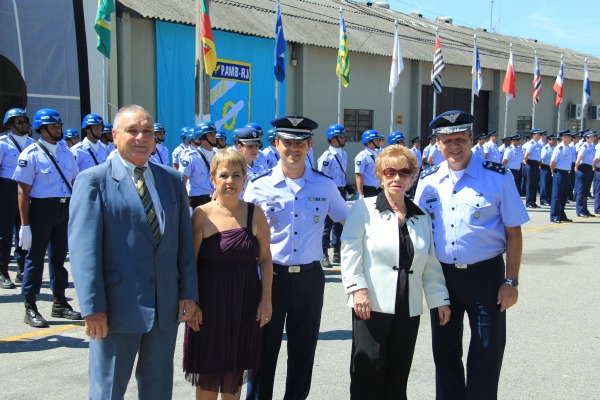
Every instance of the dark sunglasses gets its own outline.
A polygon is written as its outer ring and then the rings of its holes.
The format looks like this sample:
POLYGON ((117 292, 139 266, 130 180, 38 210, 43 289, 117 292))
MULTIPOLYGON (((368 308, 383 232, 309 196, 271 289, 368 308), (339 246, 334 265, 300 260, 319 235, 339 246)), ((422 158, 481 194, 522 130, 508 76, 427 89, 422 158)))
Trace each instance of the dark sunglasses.
POLYGON ((398 170, 394 168, 390 167, 387 168, 383 170, 383 174, 385 177, 390 179, 396 177, 394 176, 398 175, 401 177, 412 177, 412 171, 408 168, 403 168, 398 170))

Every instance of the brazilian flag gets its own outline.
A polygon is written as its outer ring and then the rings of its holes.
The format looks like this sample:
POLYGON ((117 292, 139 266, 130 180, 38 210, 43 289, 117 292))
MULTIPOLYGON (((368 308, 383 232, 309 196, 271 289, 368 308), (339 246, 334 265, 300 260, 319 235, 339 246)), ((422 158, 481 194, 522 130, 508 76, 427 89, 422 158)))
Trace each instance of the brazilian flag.
POLYGON ((114 0, 98 0, 98 8, 94 28, 97 34, 97 48, 105 57, 110 58, 111 44, 111 15, 115 10, 114 0))

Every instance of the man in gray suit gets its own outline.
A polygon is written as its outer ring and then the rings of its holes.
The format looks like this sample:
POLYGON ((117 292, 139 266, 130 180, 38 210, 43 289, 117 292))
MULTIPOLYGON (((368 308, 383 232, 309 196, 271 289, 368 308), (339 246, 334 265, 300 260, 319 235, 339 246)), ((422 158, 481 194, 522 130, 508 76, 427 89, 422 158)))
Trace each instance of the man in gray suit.
POLYGON ((187 196, 182 174, 170 168, 147 162, 154 147, 153 120, 146 110, 136 104, 119 109, 114 121, 113 136, 119 154, 103 164, 89 169, 80 174, 75 182, 70 208, 69 243, 72 271, 87 334, 91 339, 89 361, 90 399, 123 399, 137 355, 136 377, 140 399, 170 399, 172 395, 174 350, 179 322, 188 321, 196 331, 199 327, 195 315, 199 310, 196 303, 198 299, 197 277, 187 196))

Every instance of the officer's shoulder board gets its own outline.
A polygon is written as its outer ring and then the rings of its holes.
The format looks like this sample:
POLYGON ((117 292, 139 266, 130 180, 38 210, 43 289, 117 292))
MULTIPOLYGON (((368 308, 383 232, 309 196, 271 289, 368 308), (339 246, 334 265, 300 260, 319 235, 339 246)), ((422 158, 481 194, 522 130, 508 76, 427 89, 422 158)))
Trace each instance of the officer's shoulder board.
POLYGON ((184 165, 184 167, 189 165, 189 161, 185 159, 181 159, 180 162, 183 167, 184 165))
POLYGON ((434 166, 433 166, 426 169, 427 170, 422 171, 420 175, 420 179, 422 179, 437 172, 440 166, 439 164, 434 166))
POLYGON ((563 149, 563 145, 561 145, 560 147, 559 145, 559 150, 562 150, 563 149))
POLYGON ((329 179, 332 179, 333 181, 333 178, 323 172, 313 168, 312 171, 329 179))
POLYGON ((254 182, 261 178, 262 178, 269 175, 272 171, 272 169, 267 169, 257 176, 255 178, 251 179, 251 182, 254 182))
POLYGON ((490 170, 499 173, 503 175, 506 173, 506 168, 503 164, 490 161, 486 161, 482 164, 484 169, 490 170))

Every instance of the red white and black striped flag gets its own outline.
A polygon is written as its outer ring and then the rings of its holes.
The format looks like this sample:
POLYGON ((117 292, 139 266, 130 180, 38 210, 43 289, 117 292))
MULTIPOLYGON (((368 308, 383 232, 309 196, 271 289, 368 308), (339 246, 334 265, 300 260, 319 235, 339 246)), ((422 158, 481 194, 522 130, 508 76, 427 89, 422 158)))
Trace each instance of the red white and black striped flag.
POLYGON ((541 91, 542 87, 541 77, 538 57, 536 51, 535 58, 535 65, 533 83, 532 93, 533 99, 533 106, 537 105, 541 91))
POLYGON ((442 93, 442 85, 441 72, 445 70, 445 65, 440 43, 439 36, 438 32, 436 30, 436 38, 434 54, 433 66, 431 74, 431 83, 437 93, 442 93))

